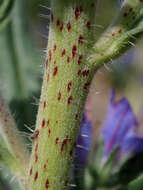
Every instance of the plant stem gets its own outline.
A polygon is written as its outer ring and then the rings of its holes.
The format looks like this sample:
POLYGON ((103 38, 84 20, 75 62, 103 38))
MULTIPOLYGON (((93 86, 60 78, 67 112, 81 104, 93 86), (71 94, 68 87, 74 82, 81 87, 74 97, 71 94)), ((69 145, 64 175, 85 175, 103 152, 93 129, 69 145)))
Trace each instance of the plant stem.
POLYGON ((48 189, 55 190, 62 190, 67 189, 69 170, 71 166, 72 160, 80 123, 81 117, 88 92, 89 86, 95 73, 96 68, 87 61, 87 59, 94 41, 95 1, 89 0, 85 2, 84 0, 53 0, 52 5, 51 20, 48 45, 47 60, 45 66, 45 70, 40 103, 35 133, 31 162, 29 184, 30 190, 48 189))

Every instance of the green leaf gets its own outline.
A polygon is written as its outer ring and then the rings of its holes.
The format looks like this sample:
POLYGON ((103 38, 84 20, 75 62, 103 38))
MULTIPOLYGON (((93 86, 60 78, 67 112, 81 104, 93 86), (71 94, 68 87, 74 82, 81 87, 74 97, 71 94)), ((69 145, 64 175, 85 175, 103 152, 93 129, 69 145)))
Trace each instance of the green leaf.
POLYGON ((141 175, 129 183, 128 188, 128 190, 139 190, 143 189, 143 174, 141 175))
POLYGON ((11 12, 13 7, 14 1, 15 0, 1 0, 0 3, 0 30, 3 29, 3 28, 8 22, 9 21, 11 12))

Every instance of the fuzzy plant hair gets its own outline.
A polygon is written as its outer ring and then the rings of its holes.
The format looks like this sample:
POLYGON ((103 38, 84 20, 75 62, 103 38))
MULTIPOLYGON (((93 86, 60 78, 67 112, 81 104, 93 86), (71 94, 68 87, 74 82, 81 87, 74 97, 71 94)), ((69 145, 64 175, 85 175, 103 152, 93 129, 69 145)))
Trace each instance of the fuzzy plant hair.
MULTIPOLYGON (((141 37, 143 30, 143 0, 125 0, 117 16, 107 29, 97 40, 95 34, 96 28, 96 24, 95 20, 96 16, 96 10, 97 0, 51 0, 51 7, 48 43, 47 47, 43 81, 40 101, 35 130, 33 136, 34 136, 32 152, 30 159, 26 149, 23 153, 23 158, 25 155, 26 165, 30 167, 25 169, 26 174, 22 171, 21 176, 24 174, 25 178, 23 185, 23 189, 28 190, 66 190, 69 184, 69 174, 76 145, 81 118, 91 82, 95 74, 102 65, 110 62, 121 55, 131 47, 141 37)), ((16 156, 19 151, 25 148, 19 148, 12 145, 12 154, 17 161, 22 164, 22 157, 16 156)), ((18 145, 22 146, 21 138, 18 145)), ((12 135, 17 135, 17 131, 15 134, 12 130, 12 135)), ((11 141, 9 135, 7 140, 11 141)), ((1 116, 0 119, 4 120, 1 116)), ((13 161, 13 156, 11 160, 13 161)))

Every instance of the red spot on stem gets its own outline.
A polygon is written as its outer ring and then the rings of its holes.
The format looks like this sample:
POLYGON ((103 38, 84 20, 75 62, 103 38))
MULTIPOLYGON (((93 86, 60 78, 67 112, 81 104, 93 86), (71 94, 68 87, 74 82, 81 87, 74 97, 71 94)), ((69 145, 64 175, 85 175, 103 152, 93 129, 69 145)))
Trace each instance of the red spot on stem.
POLYGON ((33 167, 32 166, 29 173, 31 177, 33 171, 33 167))
POLYGON ((49 61, 53 60, 52 59, 52 53, 50 49, 49 51, 49 61))
POLYGON ((66 50, 64 49, 62 49, 61 57, 62 55, 62 57, 66 54, 66 50))
POLYGON ((47 190, 49 187, 49 180, 47 178, 45 186, 47 190))
POLYGON ((39 130, 35 130, 34 135, 34 139, 36 140, 38 138, 39 134, 39 130))
POLYGON ((35 164, 38 160, 38 156, 39 155, 35 154, 35 164))
POLYGON ((63 23, 60 23, 60 30, 62 33, 63 27, 63 23))
POLYGON ((122 33, 122 29, 121 29, 117 31, 119 32, 117 33, 122 33))
POLYGON ((44 101, 43 103, 43 107, 45 110, 46 106, 46 101, 44 101))
POLYGON ((42 122, 42 128, 44 128, 45 124, 45 119, 43 119, 42 122))
POLYGON ((82 61, 83 57, 83 55, 79 55, 78 60, 78 65, 80 65, 82 61))
POLYGON ((83 39, 84 39, 82 35, 80 35, 78 39, 78 43, 81 44, 83 43, 83 39))
POLYGON ((44 165, 44 170, 45 172, 47 167, 45 163, 44 165))
POLYGON ((69 82, 68 85, 67 89, 68 91, 69 92, 70 92, 72 84, 72 82, 69 82))
POLYGON ((56 144, 58 144, 59 140, 58 136, 56 139, 56 144))
POLYGON ((69 104, 67 105, 71 104, 72 98, 72 94, 68 99, 67 103, 69 104))
POLYGON ((70 149, 69 155, 72 156, 73 155, 73 151, 71 150, 70 149))
POLYGON ((34 178, 35 182, 38 178, 38 171, 36 171, 34 178))
POLYGON ((77 48, 76 45, 73 45, 72 52, 72 58, 74 58, 75 57, 77 48))
POLYGON ((70 60, 70 57, 67 57, 67 61, 69 64, 70 60))
POLYGON ((87 77, 89 74, 89 70, 84 70, 82 73, 83 77, 87 77))
POLYGON ((71 29, 71 23, 69 21, 67 24, 67 27, 68 33, 71 29))
POLYGON ((86 91, 89 87, 89 82, 88 82, 84 84, 84 88, 86 91))
POLYGON ((58 93, 58 98, 57 98, 59 102, 61 99, 61 92, 58 93))
POLYGON ((57 19, 56 24, 57 28, 60 24, 60 20, 58 19, 57 19))
POLYGON ((81 73, 81 69, 79 69, 77 74, 78 74, 79 77, 81 73))
POLYGON ((51 132, 50 128, 48 131, 48 138, 50 136, 51 132))
POLYGON ((55 77, 57 73, 58 69, 57 65, 54 69, 53 73, 53 77, 55 77))
POLYGON ((57 44, 54 44, 53 51, 56 51, 56 47, 57 49, 56 45, 57 44))
POLYGON ((77 21, 80 15, 80 10, 77 6, 75 9, 75 18, 77 21))

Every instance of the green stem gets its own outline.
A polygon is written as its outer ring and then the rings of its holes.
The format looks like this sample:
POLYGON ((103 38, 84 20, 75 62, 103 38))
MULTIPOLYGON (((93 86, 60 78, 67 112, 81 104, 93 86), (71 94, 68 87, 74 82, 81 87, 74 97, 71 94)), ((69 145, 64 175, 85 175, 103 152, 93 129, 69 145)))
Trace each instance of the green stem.
POLYGON ((138 18, 134 21, 132 16, 137 16, 139 10, 141 12, 142 2, 139 0, 127 0, 122 9, 120 14, 115 22, 99 40, 93 50, 95 39, 94 32, 95 34, 95 0, 53 0, 52 3, 50 28, 46 63, 39 109, 37 120, 30 167, 29 172, 30 177, 29 178, 28 187, 32 190, 46 189, 55 190, 65 190, 69 181, 68 177, 73 157, 74 150, 79 129, 81 117, 91 81, 96 71, 103 63, 103 62, 119 56, 124 50, 130 47, 128 43, 124 49, 123 45, 130 39, 128 34, 136 34, 142 32, 143 28, 138 18), (124 14, 129 11, 127 19, 124 19, 124 14), (129 25, 125 24, 127 20, 130 24, 129 25), (95 50, 95 55, 91 56, 91 55, 95 50))
POLYGON ((88 92, 89 86, 94 75, 96 68, 88 63, 87 59, 90 49, 93 45, 94 39, 95 5, 95 1, 89 0, 85 2, 84 0, 53 0, 52 3, 51 22, 50 27, 47 57, 43 85, 35 133, 31 162, 29 184, 31 190, 47 189, 56 190, 54 189, 62 190, 67 189, 69 170, 70 169, 79 128, 81 117, 88 92))

